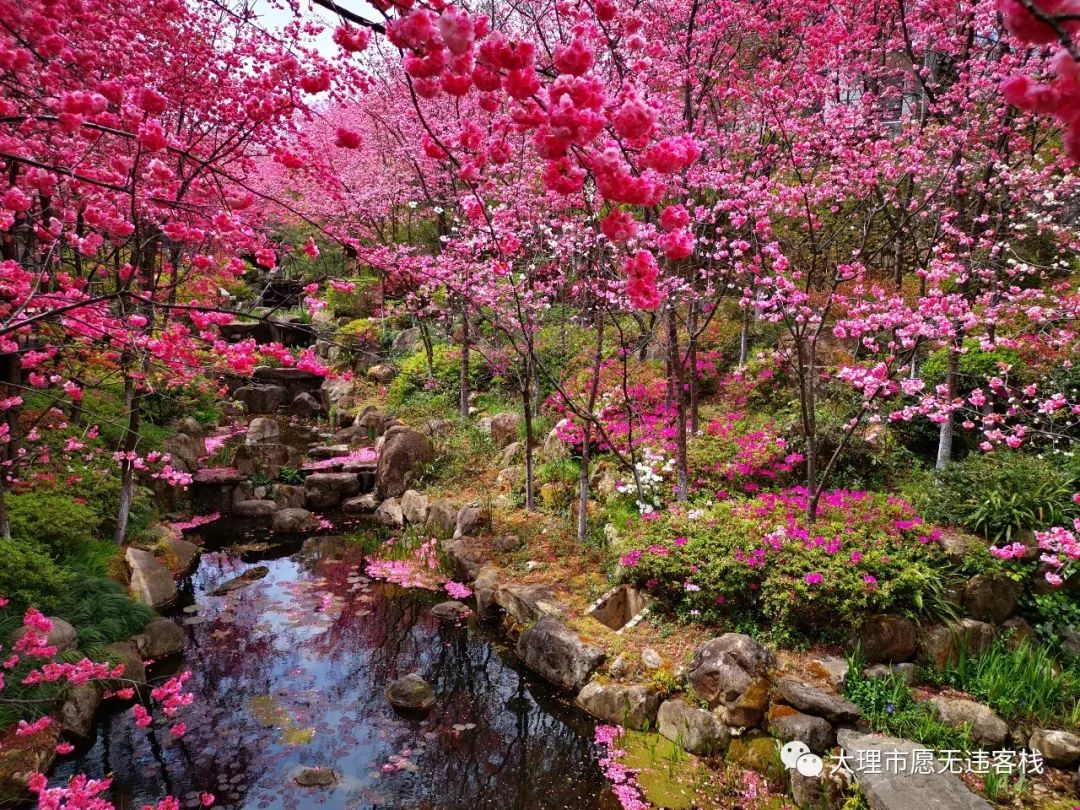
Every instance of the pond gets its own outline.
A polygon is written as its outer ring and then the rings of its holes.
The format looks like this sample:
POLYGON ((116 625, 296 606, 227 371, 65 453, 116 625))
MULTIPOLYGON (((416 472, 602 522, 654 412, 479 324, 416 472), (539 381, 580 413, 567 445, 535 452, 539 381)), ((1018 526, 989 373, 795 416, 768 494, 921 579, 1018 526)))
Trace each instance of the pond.
POLYGON ((214 793, 220 808, 535 808, 542 810, 617 807, 596 762, 592 723, 519 665, 497 634, 471 621, 461 626, 440 624, 428 611, 439 595, 368 580, 357 549, 332 538, 316 538, 301 549, 251 556, 221 551, 207 552, 187 585, 189 605, 177 614, 187 633, 183 668, 191 670, 196 703, 184 712, 188 733, 174 741, 167 725, 136 729, 129 709, 106 710, 99 718, 94 739, 82 750, 62 761, 53 776, 58 784, 79 771, 96 778, 114 773, 112 800, 121 808, 137 808, 171 794, 185 807, 198 807, 201 791, 214 793), (400 717, 388 704, 382 691, 389 680, 416 671, 432 685, 438 698, 435 709, 423 720, 400 717), (257 564, 270 569, 264 579, 223 596, 211 596, 208 591, 257 564), (299 787, 294 779, 306 767, 334 768, 341 779, 330 788, 299 787))

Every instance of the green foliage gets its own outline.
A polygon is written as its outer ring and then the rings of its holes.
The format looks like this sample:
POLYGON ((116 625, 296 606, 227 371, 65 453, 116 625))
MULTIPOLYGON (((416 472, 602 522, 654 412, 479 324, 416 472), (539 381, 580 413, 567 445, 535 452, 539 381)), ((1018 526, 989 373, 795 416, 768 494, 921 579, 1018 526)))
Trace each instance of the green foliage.
MULTIPOLYGON (((1002 373, 999 364, 1005 364, 1015 368, 1021 364, 1020 356, 1015 350, 1004 348, 997 348, 991 351, 982 351, 978 340, 971 338, 965 340, 963 346, 964 352, 960 355, 958 367, 958 393, 965 394, 979 387, 985 387, 989 379, 1002 373)), ((945 383, 948 365, 949 351, 946 347, 932 353, 924 362, 921 368, 921 375, 929 388, 945 383)))
POLYGON ((905 489, 919 513, 932 521, 960 526, 983 535, 994 543, 1012 542, 1021 530, 1038 530, 1061 524, 1076 513, 1071 497, 1074 483, 1069 472, 1036 456, 1008 451, 996 451, 988 454, 974 455, 952 464, 935 476, 914 477, 905 489))
POLYGON ((1069 668, 1062 669, 1047 649, 1025 639, 1015 643, 1007 639, 998 639, 989 648, 976 655, 962 656, 942 671, 926 673, 932 683, 961 690, 984 702, 1011 724, 1023 721, 1030 721, 1040 725, 1059 724, 1063 718, 1074 714, 1080 701, 1080 671, 1069 668))
POLYGON ((151 608, 132 599, 117 582, 109 579, 84 577, 73 579, 67 590, 57 598, 54 614, 70 622, 78 632, 80 649, 90 652, 94 647, 125 639, 139 632, 155 615, 151 608))
POLYGON ((937 750, 967 750, 971 748, 970 732, 965 729, 955 729, 944 724, 930 705, 916 700, 914 692, 901 676, 892 674, 877 678, 864 677, 861 662, 852 659, 844 687, 844 695, 861 709, 864 720, 873 730, 905 739, 910 739, 937 750))
MULTIPOLYGON (((452 406, 460 390, 461 358, 460 349, 437 344, 433 349, 431 373, 429 377, 428 358, 423 350, 402 361, 397 376, 390 385, 388 393, 388 403, 395 407, 412 404, 421 399, 436 399, 447 406, 452 406)), ((491 377, 481 358, 474 353, 470 359, 470 386, 474 389, 479 389, 487 385, 491 377)))
POLYGON ((1042 643, 1053 649, 1059 649, 1065 632, 1080 629, 1080 600, 1066 588, 1059 588, 1044 594, 1025 594, 1020 603, 1030 619, 1036 634, 1042 643))
POLYGON ((300 470, 292 467, 283 467, 280 472, 279 479, 282 483, 295 486, 303 484, 304 477, 300 470))
POLYGON ((12 604, 20 610, 32 604, 46 611, 54 610, 60 597, 72 585, 73 574, 62 568, 38 546, 21 542, 0 539, 0 594, 12 600, 12 604))
POLYGON ((13 540, 25 544, 36 544, 58 558, 85 544, 98 528, 99 518, 88 505, 56 490, 46 489, 35 489, 20 493, 8 495, 5 499, 13 540))
POLYGON ((470 422, 459 421, 444 435, 440 435, 435 443, 437 457, 422 470, 420 476, 415 485, 417 489, 438 482, 442 483, 468 480, 476 476, 477 471, 485 469, 497 461, 497 455, 491 442, 490 434, 483 431, 470 422))

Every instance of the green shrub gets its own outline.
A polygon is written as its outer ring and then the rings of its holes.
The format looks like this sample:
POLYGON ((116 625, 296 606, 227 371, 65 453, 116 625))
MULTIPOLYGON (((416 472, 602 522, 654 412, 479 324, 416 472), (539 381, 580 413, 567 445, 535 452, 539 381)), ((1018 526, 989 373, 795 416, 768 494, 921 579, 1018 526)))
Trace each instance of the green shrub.
POLYGON ((80 649, 89 653, 99 646, 126 639, 142 630, 155 614, 151 608, 131 598, 120 584, 112 580, 92 577, 75 577, 66 591, 57 598, 54 614, 70 622, 77 631, 80 649))
POLYGON ((803 516, 804 497, 796 490, 778 494, 768 493, 751 500, 724 501, 706 508, 663 514, 618 533, 632 539, 637 548, 628 551, 626 541, 619 542, 626 579, 645 586, 682 619, 720 623, 756 634, 767 633, 780 643, 840 639, 867 614, 884 611, 919 613, 933 610, 954 578, 952 567, 933 536, 901 501, 867 493, 829 492, 822 501, 816 523, 807 525, 803 516))
MULTIPOLYGON (((411 403, 413 399, 421 396, 436 397, 450 405, 456 401, 460 387, 461 362, 459 348, 436 344, 433 349, 431 374, 430 378, 427 357, 423 350, 402 361, 397 376, 390 385, 387 399, 391 406, 400 407, 411 403)), ((475 391, 490 383, 491 376, 482 359, 474 353, 470 360, 470 385, 475 391)))
POLYGON ((72 584, 73 575, 61 567, 38 546, 18 541, 8 541, 0 539, 0 595, 11 600, 16 609, 22 609, 29 605, 37 606, 44 611, 54 610, 59 598, 72 584))
POLYGON ((92 508, 57 490, 35 489, 21 493, 8 495, 5 499, 13 540, 23 543, 35 543, 49 551, 55 557, 60 557, 79 548, 92 538, 98 527, 99 519, 92 508))
MULTIPOLYGON (((958 366, 958 393, 962 395, 969 393, 976 388, 985 387, 991 377, 1000 376, 1002 372, 999 364, 1005 364, 1016 369, 1021 363, 1020 355, 1014 350, 1006 348, 997 348, 990 351, 983 351, 978 340, 971 338, 965 340, 963 345, 964 351, 960 356, 958 366)), ((946 347, 934 352, 926 358, 921 367, 921 375, 928 388, 945 383, 948 366, 949 351, 946 347)))
POLYGON ((1061 524, 1077 512, 1070 496, 1074 490, 1070 472, 1033 455, 1007 451, 996 451, 992 453, 974 455, 950 465, 938 474, 912 478, 906 489, 919 513, 932 521, 960 526, 980 534, 995 543, 1012 542, 1021 530, 1038 530, 1061 524))

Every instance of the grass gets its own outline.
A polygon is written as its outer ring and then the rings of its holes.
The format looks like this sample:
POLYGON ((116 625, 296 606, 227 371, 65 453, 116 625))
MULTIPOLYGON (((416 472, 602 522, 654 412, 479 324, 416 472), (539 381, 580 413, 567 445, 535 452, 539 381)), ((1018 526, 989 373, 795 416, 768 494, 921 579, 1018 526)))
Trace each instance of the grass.
POLYGON ((1080 725, 1080 673, 1075 666, 1062 668, 1047 649, 1026 639, 1014 644, 1006 639, 999 639, 986 650, 976 655, 964 655, 942 672, 927 673, 927 680, 938 686, 947 686, 964 691, 976 699, 986 703, 1007 722, 1014 723, 1026 721, 1041 725, 1064 725, 1074 728, 1080 725))

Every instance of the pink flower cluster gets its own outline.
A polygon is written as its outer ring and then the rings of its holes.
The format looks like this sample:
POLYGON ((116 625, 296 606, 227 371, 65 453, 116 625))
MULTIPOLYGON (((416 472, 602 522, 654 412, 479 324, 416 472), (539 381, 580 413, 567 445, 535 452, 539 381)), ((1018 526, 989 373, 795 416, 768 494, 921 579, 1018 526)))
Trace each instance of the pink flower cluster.
POLYGON ((644 799, 636 781, 636 771, 621 764, 619 760, 626 753, 615 745, 624 732, 621 727, 612 725, 598 725, 595 730, 594 739, 597 744, 604 747, 605 751, 599 761, 601 768, 612 787, 612 791, 624 810, 647 810, 651 805, 644 799))

